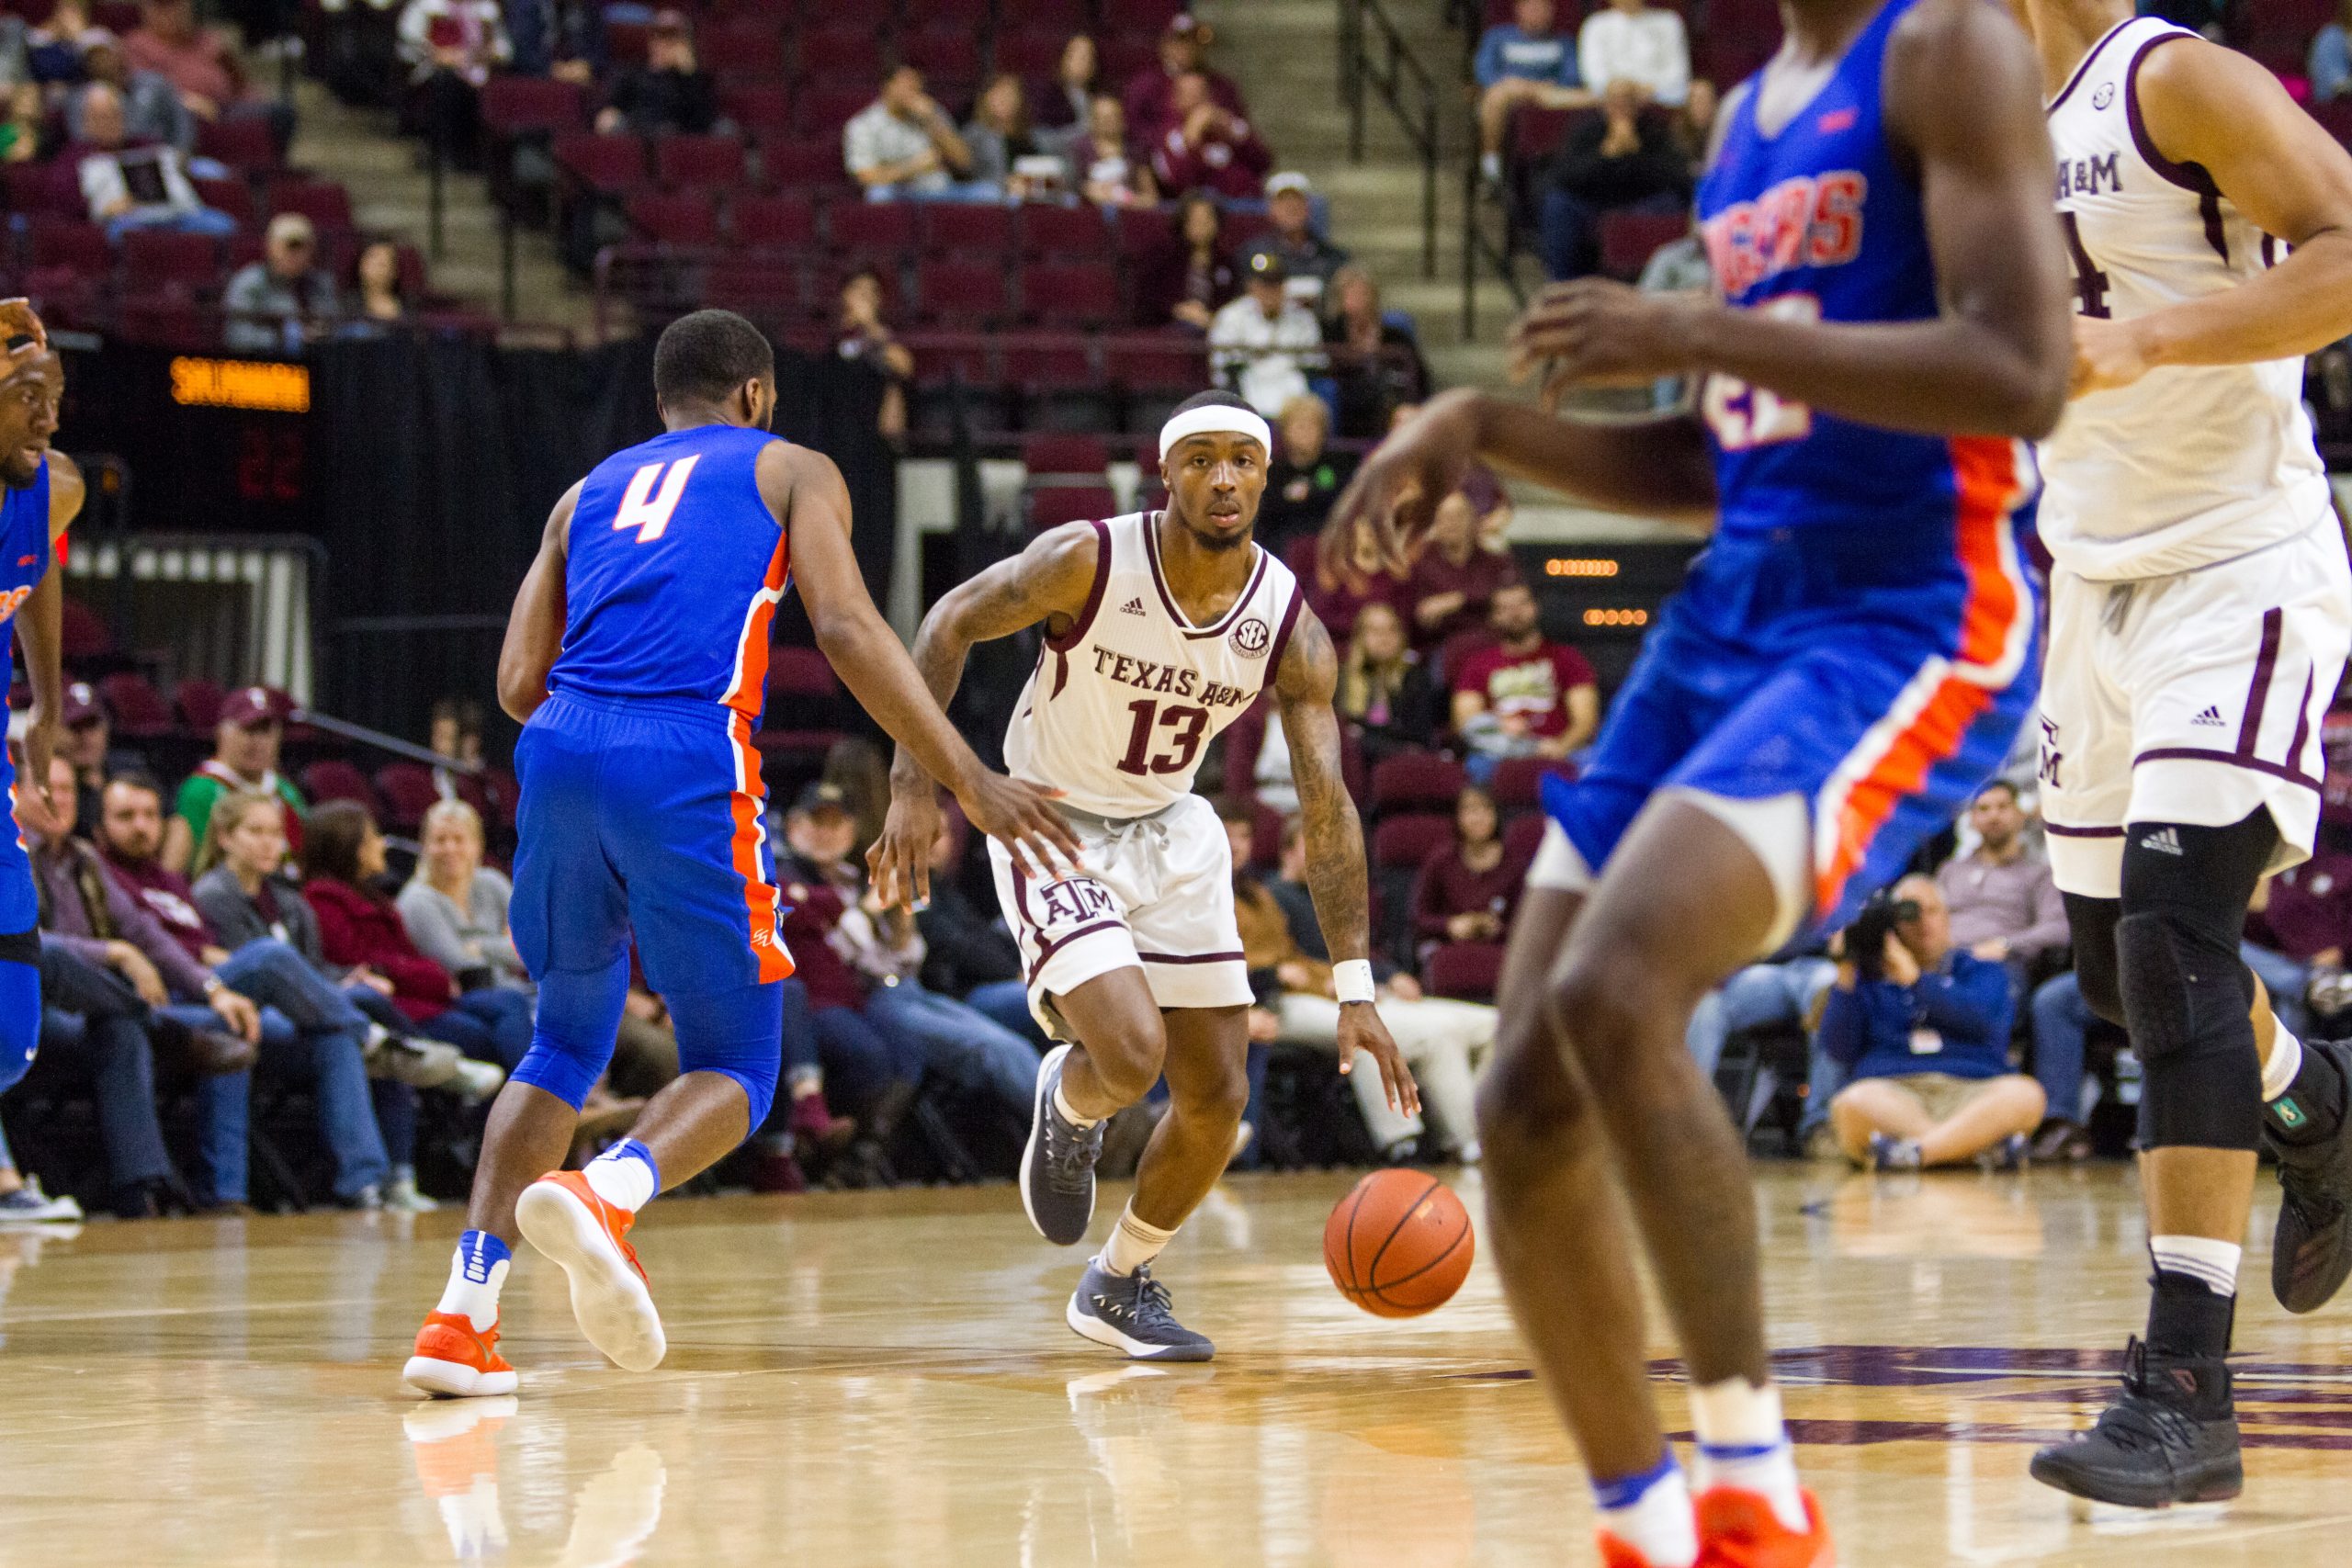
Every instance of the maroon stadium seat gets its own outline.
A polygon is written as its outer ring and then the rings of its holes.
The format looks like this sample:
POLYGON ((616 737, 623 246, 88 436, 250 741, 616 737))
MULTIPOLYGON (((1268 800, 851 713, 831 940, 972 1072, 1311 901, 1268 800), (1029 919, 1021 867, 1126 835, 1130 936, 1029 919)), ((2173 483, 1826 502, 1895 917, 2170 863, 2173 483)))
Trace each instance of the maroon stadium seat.
POLYGON ((1381 868, 1418 871, 1434 849, 1449 840, 1454 829, 1451 815, 1433 812, 1413 812, 1392 817, 1379 822, 1373 833, 1371 852, 1374 863, 1381 868))
POLYGON ((830 80, 821 73, 811 76, 798 105, 797 123, 803 134, 831 139, 836 165, 841 165, 843 157, 842 130, 848 122, 876 99, 873 76, 861 74, 844 81, 830 80))
POLYGON ((926 320, 968 327, 994 325, 1005 316, 1005 273, 1001 265, 952 260, 936 260, 924 263, 918 271, 917 288, 919 309, 926 320))
POLYGON ((1467 1001, 1492 1002, 1499 983, 1505 949, 1500 942, 1450 942, 1432 951, 1424 967, 1428 991, 1438 997, 1467 1001))
POLYGON ((1111 254, 1112 236, 1099 211, 1091 206, 1066 207, 1057 204, 1036 203, 1021 209, 1021 248, 1025 256, 1041 259, 1101 261, 1111 254))
POLYGON ((1688 234, 1691 227, 1688 215, 1680 213, 1646 213, 1619 210, 1603 213, 1600 224, 1600 257, 1602 272, 1630 281, 1637 276, 1655 251, 1688 234))
POLYGON ((212 283, 220 273, 220 249, 212 237, 162 230, 133 230, 123 236, 122 257, 126 287, 142 291, 166 288, 197 288, 212 283))
POLYGON ((1573 778, 1576 770, 1571 763, 1541 757, 1524 757, 1501 760, 1489 780, 1487 789, 1498 811, 1507 816, 1540 806, 1542 781, 1546 774, 1555 772, 1573 778))
POLYGON ((808 140, 786 137, 763 140, 760 147, 763 180, 770 189, 809 191, 853 185, 844 166, 838 134, 831 140, 808 140))
POLYGON ((869 102, 876 95, 881 76, 882 51, 876 28, 870 25, 832 25, 804 29, 799 38, 799 77, 812 85, 828 82, 837 85, 846 82, 856 84, 869 102))
POLYGON ((1544 813, 1538 811, 1525 813, 1511 819, 1505 828, 1503 840, 1507 860, 1522 864, 1532 862, 1540 845, 1548 819, 1544 813))
POLYGON ((764 684, 767 724, 754 738, 763 756, 781 756, 795 761, 816 761, 842 738, 840 729, 805 724, 812 716, 821 720, 838 716, 843 688, 829 660, 816 649, 780 643, 768 649, 768 668, 764 684), (795 728, 776 728, 787 719, 795 722, 795 728))
POLYGON ((923 250, 930 254, 951 260, 996 264, 1012 247, 1014 224, 1011 209, 993 203, 933 202, 922 205, 920 228, 923 250))
POLYGON ((1108 468, 1109 453, 1106 444, 1097 435, 1076 433, 1068 434, 1049 433, 1025 437, 1022 445, 1024 463, 1031 480, 1045 477, 1081 475, 1098 480, 1108 468))
POLYGON ((780 79, 787 73, 781 28, 774 16, 753 16, 706 22, 696 41, 696 56, 707 70, 731 77, 780 79))
POLYGON ((643 63, 647 60, 650 28, 648 22, 608 20, 605 25, 605 50, 609 62, 616 67, 643 63))
POLYGON ((88 207, 80 193, 73 167, 63 159, 51 164, 21 164, 0 168, 0 188, 4 188, 9 211, 32 218, 52 217, 62 220, 78 221, 85 220, 88 207))
MULTIPOLYGON (((909 7, 910 18, 919 17, 926 26, 953 27, 961 29, 967 40, 987 28, 991 19, 995 0, 920 0, 920 4, 909 7)), ((1025 8, 1027 0, 1008 0, 1008 9, 1025 8)))
POLYGON ((1371 778, 1371 808, 1375 816, 1403 810, 1437 810, 1451 814, 1455 801, 1467 780, 1462 765, 1433 753, 1405 753, 1388 758, 1374 768, 1371 778))
POLYGON ((237 178, 218 179, 198 177, 191 181, 203 206, 222 212, 235 220, 241 228, 251 229, 257 226, 257 210, 252 188, 244 180, 237 178))
POLYGON ((1043 531, 1072 521, 1106 519, 1120 513, 1116 494, 1107 486, 1080 486, 1040 487, 1028 492, 1029 525, 1033 531, 1043 531))
POLYGON ((1131 262, 1140 262, 1173 246, 1178 235, 1176 208, 1167 205, 1148 207, 1134 207, 1118 209, 1115 220, 1119 253, 1131 262))
POLYGON ((1567 137, 1571 126, 1579 116, 1594 116, 1598 111, 1587 109, 1558 109, 1530 106, 1517 109, 1510 119, 1510 135, 1511 162, 1518 164, 1539 164, 1549 160, 1567 137))
POLYGON ((338 759, 326 759, 312 762, 300 771, 299 781, 303 795, 313 806, 332 801, 349 801, 362 806, 376 822, 385 820, 384 803, 360 769, 349 761, 338 759))
POLYGON ((33 267, 71 267, 89 278, 100 277, 111 271, 115 256, 99 225, 81 220, 66 221, 40 219, 29 224, 30 251, 28 261, 33 267))
POLYGON ((501 75, 492 77, 481 89, 480 112, 484 128, 496 136, 512 137, 525 134, 562 132, 579 128, 586 118, 584 93, 576 84, 524 75, 501 75))
POLYGON ((915 214, 911 204, 851 201, 832 203, 828 211, 830 235, 834 250, 857 257, 887 256, 894 259, 914 247, 915 214))
POLYGON ((1118 276, 1107 263, 1053 265, 1032 265, 1023 271, 1021 281, 1022 314, 1042 325, 1099 331, 1122 320, 1124 308, 1118 276))
POLYGON ((386 764, 375 773, 373 783, 383 802, 385 826, 413 835, 420 826, 424 816, 440 798, 432 770, 423 764, 403 761, 386 764))
POLYGON ((702 245, 716 243, 719 236, 717 206, 708 195, 699 192, 645 192, 630 195, 624 207, 629 224, 650 240, 666 244, 702 245))
POLYGON ((97 683, 98 693, 109 713, 113 733, 128 739, 158 739, 173 734, 175 728, 171 711, 162 695, 144 676, 133 671, 122 671, 104 677, 97 683))
POLYGON ((1181 0, 1100 0, 1100 15, 1102 32, 1107 35, 1151 39, 1163 31, 1168 21, 1183 7, 1181 0))
POLYGON ((256 118, 225 117, 198 123, 196 148, 197 155, 212 158, 235 169, 251 172, 271 171, 280 165, 280 159, 267 125, 256 118))
POLYGON ((2309 106, 2310 111, 2324 128, 2340 142, 2352 147, 2352 99, 2340 98, 2309 106))
POLYGON ((1018 23, 1023 28, 1051 34, 1065 39, 1073 33, 1089 32, 1095 21, 1091 0, 1004 0, 1002 7, 1004 24, 1018 23))
POLYGON ((1117 428, 1118 407, 1114 394, 1105 386, 1093 363, 1089 338, 1072 335, 1009 340, 1003 349, 1004 379, 1018 389, 1023 400, 1023 424, 1025 429, 1108 433, 1117 428))
POLYGON ((747 175, 743 141, 733 135, 663 135, 652 143, 656 180, 666 187, 713 190, 741 186, 747 175))
POLYGON ((646 176, 644 142, 635 136, 575 133, 559 136, 552 146, 555 162, 582 186, 598 192, 619 192, 641 182, 646 176))
POLYGON ((731 203, 730 220, 731 233, 738 243, 750 246, 811 246, 817 242, 814 206, 805 195, 740 196, 731 203))
POLYGON ((1026 24, 1011 30, 1000 30, 995 39, 993 59, 995 70, 1017 74, 1040 96, 1049 91, 1070 29, 1056 28, 1040 29, 1026 24))
POLYGON ((803 309, 806 297, 802 265, 790 256, 772 251, 730 251, 713 256, 704 269, 700 298, 702 304, 739 310, 761 316, 794 313, 803 309))
POLYGON ((354 215, 346 188, 337 182, 298 178, 273 181, 269 189, 269 206, 273 214, 293 212, 309 218, 319 230, 348 230, 355 227, 354 215))
POLYGON ((765 689, 769 697, 838 697, 843 689, 829 660, 818 649, 776 643, 770 648, 765 689))
POLYGON ((926 89, 934 100, 949 106, 965 107, 977 96, 980 62, 978 38, 972 28, 925 26, 902 32, 898 40, 898 56, 923 74, 926 89))
POLYGON ((217 726, 224 694, 219 682, 201 677, 189 677, 180 681, 175 688, 173 700, 184 728, 192 735, 210 739, 217 726))
POLYGON ((68 664, 106 657, 114 651, 113 638, 106 622, 100 615, 74 598, 68 597, 62 601, 62 654, 68 664))
POLYGON ((720 94, 721 109, 725 116, 750 135, 759 136, 772 130, 787 130, 792 126, 793 102, 789 89, 777 83, 743 83, 729 87, 720 94))
POLYGON ((1131 434, 1153 434, 1175 405, 1212 384, 1207 352, 1203 342, 1173 333, 1108 339, 1104 352, 1104 378, 1114 386, 1127 401, 1126 427, 1131 434))

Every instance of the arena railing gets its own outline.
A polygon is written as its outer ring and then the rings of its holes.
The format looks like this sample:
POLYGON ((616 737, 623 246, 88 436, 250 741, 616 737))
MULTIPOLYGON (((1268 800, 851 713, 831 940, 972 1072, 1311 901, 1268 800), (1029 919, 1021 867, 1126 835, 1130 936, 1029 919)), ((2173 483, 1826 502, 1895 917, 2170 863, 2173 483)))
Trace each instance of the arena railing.
POLYGON ((1340 0, 1340 88, 1349 117, 1350 161, 1361 164, 1364 156, 1368 88, 1384 102, 1420 161, 1424 277, 1437 276, 1438 182, 1442 147, 1441 95, 1434 76, 1413 51, 1379 0, 1340 0))

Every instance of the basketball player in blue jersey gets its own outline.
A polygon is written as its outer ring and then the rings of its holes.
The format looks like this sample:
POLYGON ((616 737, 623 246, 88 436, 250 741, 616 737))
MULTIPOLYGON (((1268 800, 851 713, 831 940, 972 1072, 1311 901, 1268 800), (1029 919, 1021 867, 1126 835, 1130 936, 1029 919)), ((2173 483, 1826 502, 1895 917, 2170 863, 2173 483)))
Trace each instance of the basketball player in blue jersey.
POLYGON ((1578 780, 1546 791, 1552 822, 1514 926, 1501 994, 1505 1022, 1480 1103, 1494 1255, 1541 1374, 1595 1480, 1604 1558, 1622 1568, 1811 1568, 1832 1561, 1826 1528, 1798 1483, 1769 1368, 1758 1271, 1756 1214, 1738 1134, 1682 1041, 1694 1003, 1710 988, 1805 925, 1838 927, 2004 758, 2035 692, 2035 606, 2013 529, 2036 484, 2025 445, 2058 420, 2069 375, 2066 284, 2034 57, 2012 18, 1982 0, 1783 0, 1788 38, 1775 59, 1728 102, 1699 211, 1722 299, 1647 295, 1596 279, 1549 289, 1515 330, 1517 362, 1544 374, 1546 391, 1679 375, 1705 378, 1699 417, 1582 424, 1467 392, 1439 399, 1374 456, 1335 513, 1333 547, 1361 525, 1392 546, 1415 536, 1475 457, 1608 509, 1713 527, 1713 542, 1653 632, 1578 780), (1634 1258, 1639 1238, 1682 1348, 1700 1450, 1696 1506, 1657 1420, 1634 1258))
MULTIPOLYGON (((72 459, 51 450, 63 389, 62 367, 26 300, 0 300, 0 333, 14 344, 0 358, 0 622, 13 620, 33 697, 22 738, 26 787, 19 789, 6 748, 0 748, 0 784, 7 787, 17 822, 46 835, 62 835, 71 829, 71 803, 52 803, 45 785, 58 737, 64 694, 62 669, 62 575, 51 570, 57 542, 81 511, 85 487, 72 459)), ((18 832, 0 833, 0 1092, 24 1077, 37 1047, 40 1025, 38 901, 27 852, 18 832)))
POLYGON ((618 1366, 644 1371, 663 1358, 663 1328, 627 1235, 644 1202, 721 1158, 765 1119, 780 1067, 781 983, 794 966, 780 941, 753 730, 762 706, 771 617, 787 585, 797 582, 820 646, 878 723, 947 783, 975 823, 1042 866, 1078 852, 1046 791, 986 771, 948 723, 867 594, 852 550, 847 488, 828 458, 768 433, 776 399, 773 351, 754 326, 730 312, 704 310, 672 323, 657 343, 653 379, 666 434, 612 457, 560 499, 514 606, 498 671, 501 704, 526 728, 515 751, 521 795, 512 923, 516 946, 539 988, 534 1043, 492 1107, 463 1233, 443 1299, 420 1333, 404 1380, 431 1394, 507 1394, 518 1379, 496 1348, 499 1297, 517 1232, 566 1269, 575 1313, 585 1337, 618 1366), (582 1100, 609 1060, 630 977, 630 938, 676 1025, 683 1074, 650 1102, 630 1137, 581 1172, 560 1172, 582 1100))

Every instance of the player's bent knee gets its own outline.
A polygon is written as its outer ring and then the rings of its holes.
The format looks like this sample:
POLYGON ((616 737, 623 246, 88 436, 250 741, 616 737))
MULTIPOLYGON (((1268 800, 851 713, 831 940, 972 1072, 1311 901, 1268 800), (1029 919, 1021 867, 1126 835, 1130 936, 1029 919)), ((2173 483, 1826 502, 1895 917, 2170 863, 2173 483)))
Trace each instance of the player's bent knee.
POLYGON ((1596 1148, 1600 1131, 1591 1124, 1589 1096, 1549 1040, 1537 1040, 1520 1049, 1501 1049, 1477 1086, 1474 1106, 1490 1180, 1522 1156, 1545 1161, 1563 1144, 1596 1148))
POLYGON ((529 1049, 510 1076, 511 1081, 533 1087, 558 1098, 577 1111, 605 1067, 611 1053, 610 1041, 601 1049, 552 1036, 543 1030, 535 1030, 529 1049))
POLYGON ((771 1109, 781 1069, 781 983, 772 982, 722 992, 666 998, 679 1043, 681 1072, 711 1072, 729 1077, 741 1087, 749 1103, 747 1131, 763 1124, 771 1109))
POLYGON ((2232 936, 2210 921, 2169 908, 2127 914, 2117 924, 2118 974, 2129 1026, 2144 1067, 2141 1131, 2147 1147, 2185 1146, 2255 1150, 2260 1143, 2261 1106, 2258 1053, 2247 1010, 2248 984, 2232 936))

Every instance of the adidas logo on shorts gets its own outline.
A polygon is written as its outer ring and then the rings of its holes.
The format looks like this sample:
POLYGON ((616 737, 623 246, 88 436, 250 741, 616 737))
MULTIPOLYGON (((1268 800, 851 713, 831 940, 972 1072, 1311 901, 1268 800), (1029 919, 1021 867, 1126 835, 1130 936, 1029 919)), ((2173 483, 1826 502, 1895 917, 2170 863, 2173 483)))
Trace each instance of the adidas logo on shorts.
POLYGON ((2169 826, 2154 831, 2141 840, 2141 848, 2177 856, 2182 856, 2184 852, 2176 829, 2169 826))
POLYGON ((1122 608, 1123 614, 1143 616, 1148 613, 1142 600, 1137 596, 1130 599, 1122 608))
POLYGON ((2192 718, 2191 722, 2194 726, 2221 728, 2226 726, 2226 721, 2215 705, 2209 705, 2192 718))

